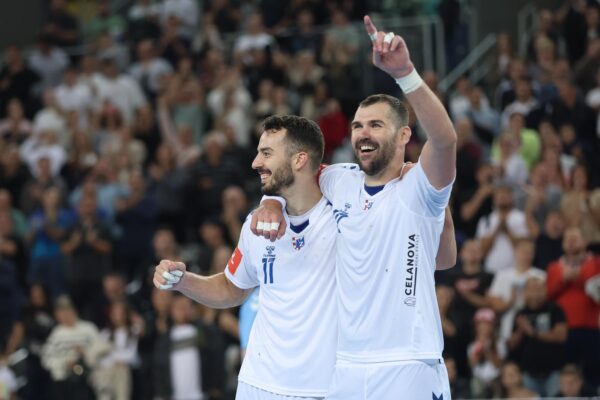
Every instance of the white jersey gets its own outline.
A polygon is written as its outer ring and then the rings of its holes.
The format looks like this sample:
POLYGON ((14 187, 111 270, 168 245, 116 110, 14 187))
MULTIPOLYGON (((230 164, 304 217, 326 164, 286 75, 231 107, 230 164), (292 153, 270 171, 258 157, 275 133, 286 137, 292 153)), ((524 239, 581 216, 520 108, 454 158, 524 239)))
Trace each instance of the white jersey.
POLYGON ((333 212, 338 231, 336 258, 336 278, 338 287, 339 335, 337 355, 339 360, 362 363, 442 358, 443 337, 435 290, 434 274, 436 266, 435 260, 444 223, 444 209, 448 202, 452 184, 439 191, 430 185, 419 162, 401 179, 392 180, 378 193, 370 196, 365 189, 364 180, 365 175, 355 164, 337 165, 326 168, 321 175, 320 184, 323 193, 333 205, 333 212))
POLYGON ((239 288, 246 289, 260 286, 259 309, 251 331, 248 347, 239 376, 240 381, 267 391, 288 396, 321 397, 325 395, 332 377, 335 359, 337 332, 337 318, 335 296, 335 244, 337 228, 333 219, 331 204, 324 197, 309 213, 307 226, 297 234, 289 228, 289 219, 286 215, 288 228, 284 237, 274 243, 251 233, 249 219, 243 225, 239 243, 225 271, 227 278, 239 288))

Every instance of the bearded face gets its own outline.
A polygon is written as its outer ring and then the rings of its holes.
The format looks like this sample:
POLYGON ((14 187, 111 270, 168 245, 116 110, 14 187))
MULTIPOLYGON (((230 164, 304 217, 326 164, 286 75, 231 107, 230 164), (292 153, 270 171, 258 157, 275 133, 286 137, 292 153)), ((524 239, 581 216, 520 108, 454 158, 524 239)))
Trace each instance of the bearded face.
POLYGON ((284 162, 283 164, 272 171, 266 168, 262 168, 258 170, 261 178, 261 189, 263 194, 271 196, 281 195, 282 190, 292 185, 295 180, 292 169, 289 163, 284 162))
POLYGON ((364 138, 357 141, 354 147, 355 154, 357 158, 360 167, 367 175, 372 176, 378 175, 380 173, 390 164, 396 154, 396 143, 398 135, 397 132, 392 135, 392 137, 380 143, 376 139, 368 138, 364 138))

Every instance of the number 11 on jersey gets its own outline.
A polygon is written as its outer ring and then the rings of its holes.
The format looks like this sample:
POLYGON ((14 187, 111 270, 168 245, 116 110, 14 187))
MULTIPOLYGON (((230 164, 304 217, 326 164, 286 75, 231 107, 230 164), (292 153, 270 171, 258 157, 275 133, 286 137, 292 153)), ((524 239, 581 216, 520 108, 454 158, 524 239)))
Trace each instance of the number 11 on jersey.
POLYGON ((265 284, 269 284, 267 283, 273 284, 273 267, 275 259, 275 257, 264 257, 262 260, 263 265, 264 283, 265 284))

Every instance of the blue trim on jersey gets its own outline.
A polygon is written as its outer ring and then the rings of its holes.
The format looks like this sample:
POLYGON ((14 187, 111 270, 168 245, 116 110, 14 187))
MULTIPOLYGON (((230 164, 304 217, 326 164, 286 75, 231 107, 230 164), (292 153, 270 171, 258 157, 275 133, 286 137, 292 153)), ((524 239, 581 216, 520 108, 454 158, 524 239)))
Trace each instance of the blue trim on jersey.
POLYGON ((371 196, 372 196, 384 189, 385 185, 375 186, 367 186, 365 183, 364 187, 366 192, 371 196))
POLYGON ((294 225, 290 223, 290 229, 296 233, 298 234, 299 233, 303 231, 309 224, 309 220, 306 220, 306 221, 298 225, 294 225))

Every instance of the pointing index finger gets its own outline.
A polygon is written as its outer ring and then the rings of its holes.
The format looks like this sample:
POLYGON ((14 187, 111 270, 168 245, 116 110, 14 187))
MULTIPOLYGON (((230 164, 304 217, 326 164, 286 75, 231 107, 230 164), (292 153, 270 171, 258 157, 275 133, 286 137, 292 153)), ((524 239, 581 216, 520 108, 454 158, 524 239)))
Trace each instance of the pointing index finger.
POLYGON ((373 23, 371 19, 368 15, 365 15, 364 18, 364 22, 366 30, 369 35, 373 35, 377 33, 377 29, 373 23))

